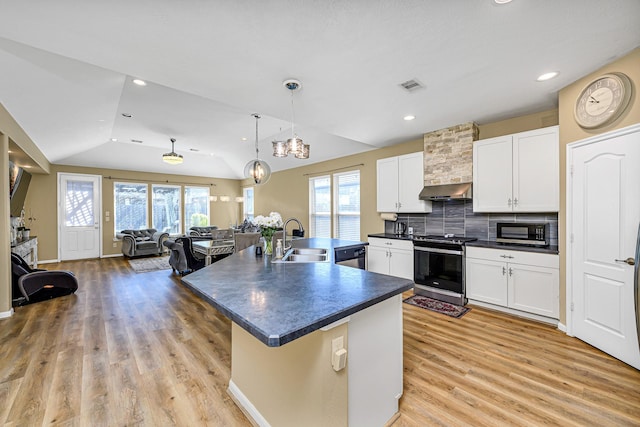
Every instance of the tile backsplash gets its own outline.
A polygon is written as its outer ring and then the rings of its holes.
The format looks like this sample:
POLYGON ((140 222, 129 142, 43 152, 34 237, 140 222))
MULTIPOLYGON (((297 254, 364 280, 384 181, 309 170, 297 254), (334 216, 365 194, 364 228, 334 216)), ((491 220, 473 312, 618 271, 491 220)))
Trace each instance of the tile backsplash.
MULTIPOLYGON (((550 244, 554 246, 558 245, 558 214, 554 212, 546 213, 473 213, 473 200, 451 200, 449 201, 432 201, 432 213, 398 214, 397 221, 406 222, 408 227, 413 227, 414 234, 429 234, 436 235, 453 234, 461 236, 477 238, 481 240, 496 241, 496 222, 544 222, 550 224, 550 244)), ((393 233, 395 222, 391 221, 385 221, 385 233, 393 233)))

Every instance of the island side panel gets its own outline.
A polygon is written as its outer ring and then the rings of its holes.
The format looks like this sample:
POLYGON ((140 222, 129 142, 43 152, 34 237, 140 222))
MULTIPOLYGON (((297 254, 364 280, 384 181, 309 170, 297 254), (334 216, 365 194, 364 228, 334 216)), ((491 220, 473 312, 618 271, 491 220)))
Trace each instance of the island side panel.
POLYGON ((229 391, 241 407, 259 425, 284 426, 348 426, 348 363, 346 368, 338 372, 334 371, 331 365, 331 346, 333 338, 344 337, 344 347, 348 348, 347 343, 348 323, 339 325, 327 331, 319 330, 279 347, 268 347, 232 321, 232 373, 229 391))
POLYGON ((403 336, 402 295, 397 295, 350 316, 348 327, 350 339, 348 353, 349 377, 349 426, 385 426, 396 417, 398 412, 398 401, 403 392, 403 336))

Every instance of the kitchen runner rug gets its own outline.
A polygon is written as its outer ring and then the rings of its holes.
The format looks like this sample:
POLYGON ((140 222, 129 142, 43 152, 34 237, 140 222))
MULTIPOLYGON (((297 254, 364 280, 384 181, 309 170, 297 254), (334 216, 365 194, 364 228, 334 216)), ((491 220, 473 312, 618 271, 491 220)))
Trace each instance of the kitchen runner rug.
POLYGON ((414 295, 404 300, 405 303, 413 305, 436 312, 444 314, 456 318, 460 318, 471 309, 437 300, 423 296, 418 295, 414 295))
POLYGON ((134 259, 130 259, 128 260, 131 267, 136 273, 141 273, 160 270, 171 269, 171 267, 168 261, 170 256, 162 256, 160 257, 154 257, 134 259))

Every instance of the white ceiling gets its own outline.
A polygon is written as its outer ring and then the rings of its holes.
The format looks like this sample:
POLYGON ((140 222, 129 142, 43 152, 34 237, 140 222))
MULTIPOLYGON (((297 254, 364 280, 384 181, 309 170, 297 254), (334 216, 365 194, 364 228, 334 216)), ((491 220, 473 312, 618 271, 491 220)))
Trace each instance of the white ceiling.
POLYGON ((255 121, 250 113, 259 112, 260 155, 276 171, 361 152, 414 139, 430 131, 470 121, 481 124, 556 107, 558 90, 640 45, 640 0, 518 0, 499 6, 492 0, 247 0, 47 1, 0 1, 0 101, 52 163, 225 178, 242 178, 244 165, 255 156, 255 121), (291 93, 281 85, 286 78, 298 78, 304 86, 294 95, 295 131, 312 147, 310 160, 272 158, 271 141, 291 134, 291 93), (170 137, 176 138, 176 150, 186 158, 182 165, 173 166, 162 163, 161 154, 170 151, 170 137), (407 94, 398 84, 415 78, 427 87, 407 94), (536 83, 536 77, 546 71, 560 71, 558 78, 536 83), (132 84, 133 77, 147 80, 145 88, 132 84), (403 121, 406 114, 415 114, 415 121, 403 121))

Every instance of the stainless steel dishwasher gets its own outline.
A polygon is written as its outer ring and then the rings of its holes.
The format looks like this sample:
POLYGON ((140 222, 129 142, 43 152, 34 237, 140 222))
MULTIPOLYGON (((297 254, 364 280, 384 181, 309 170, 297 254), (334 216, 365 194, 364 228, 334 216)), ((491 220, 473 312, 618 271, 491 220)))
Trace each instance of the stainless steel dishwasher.
POLYGON ((358 245, 345 248, 335 248, 335 264, 339 265, 343 265, 361 269, 366 269, 366 250, 365 245, 358 245))

